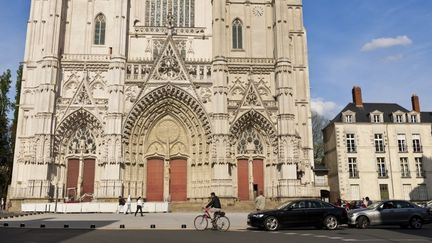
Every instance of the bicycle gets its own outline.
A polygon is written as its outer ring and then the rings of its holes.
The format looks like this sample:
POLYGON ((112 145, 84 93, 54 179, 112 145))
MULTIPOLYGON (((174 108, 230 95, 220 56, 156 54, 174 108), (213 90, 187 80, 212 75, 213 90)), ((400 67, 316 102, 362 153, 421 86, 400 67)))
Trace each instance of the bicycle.
POLYGON ((209 208, 205 208, 203 209, 204 213, 205 214, 199 215, 194 219, 194 225, 196 229, 202 231, 207 229, 208 227, 208 219, 210 219, 212 224, 212 229, 222 231, 226 231, 228 230, 230 226, 230 222, 228 218, 228 217, 225 216, 225 212, 219 211, 221 212, 215 212, 214 214, 214 218, 212 219, 209 212, 209 208))

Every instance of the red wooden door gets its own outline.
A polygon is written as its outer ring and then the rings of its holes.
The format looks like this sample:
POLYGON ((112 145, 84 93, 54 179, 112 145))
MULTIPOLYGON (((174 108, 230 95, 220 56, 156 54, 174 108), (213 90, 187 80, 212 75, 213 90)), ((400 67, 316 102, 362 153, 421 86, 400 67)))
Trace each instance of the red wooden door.
POLYGON ((67 165, 67 170, 66 189, 66 196, 71 199, 73 199, 76 195, 77 191, 77 187, 79 172, 79 160, 77 159, 69 159, 67 165))
MULTIPOLYGON (((83 177, 82 191, 81 193, 82 195, 87 194, 92 194, 94 193, 95 173, 95 160, 93 159, 86 159, 84 160, 83 177)), ((83 199, 83 201, 91 201, 92 197, 88 196, 83 199)))
POLYGON ((170 162, 170 190, 171 200, 174 201, 186 201, 187 199, 187 161, 183 159, 175 159, 170 162))
POLYGON ((164 174, 164 161, 160 159, 151 159, 147 161, 147 184, 146 189, 147 193, 146 200, 149 201, 163 201, 163 190, 164 182, 163 178, 164 174))
POLYGON ((249 187, 248 176, 249 178, 248 171, 248 160, 238 160, 237 164, 238 188, 238 198, 241 200, 249 200, 249 187))
POLYGON ((257 195, 259 195, 259 192, 262 191, 264 192, 264 163, 262 159, 257 159, 253 160, 253 183, 258 185, 258 188, 257 195))

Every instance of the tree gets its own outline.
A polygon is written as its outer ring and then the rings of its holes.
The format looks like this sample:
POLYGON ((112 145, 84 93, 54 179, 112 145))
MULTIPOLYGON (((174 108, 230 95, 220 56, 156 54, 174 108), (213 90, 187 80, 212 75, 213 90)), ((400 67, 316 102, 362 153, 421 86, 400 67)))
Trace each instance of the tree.
POLYGON ((12 107, 14 110, 14 115, 11 128, 11 146, 12 160, 13 160, 15 148, 16 135, 17 129, 18 118, 20 99, 21 89, 22 77, 23 67, 24 66, 20 65, 17 71, 17 78, 16 87, 15 102, 12 107))
POLYGON ((322 164, 322 160, 324 156, 324 146, 323 135, 322 131, 328 123, 329 125, 329 120, 324 117, 316 112, 312 111, 312 131, 313 135, 314 155, 314 160, 316 164, 322 164))
POLYGON ((10 174, 12 165, 10 145, 10 136, 8 120, 7 116, 11 106, 10 101, 7 95, 10 89, 11 83, 11 71, 7 69, 0 77, 0 196, 4 197, 6 194, 8 183, 10 179, 10 174))

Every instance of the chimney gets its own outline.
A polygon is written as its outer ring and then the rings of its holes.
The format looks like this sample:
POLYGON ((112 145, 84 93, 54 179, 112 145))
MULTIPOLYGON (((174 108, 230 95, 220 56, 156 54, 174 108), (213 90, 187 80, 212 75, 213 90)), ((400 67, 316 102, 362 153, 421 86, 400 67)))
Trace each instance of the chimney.
POLYGON ((420 108, 419 97, 415 94, 413 94, 411 98, 412 103, 412 107, 413 111, 420 112, 420 108))
POLYGON ((352 90, 353 103, 358 107, 363 107, 362 95, 361 88, 358 86, 354 86, 352 90))

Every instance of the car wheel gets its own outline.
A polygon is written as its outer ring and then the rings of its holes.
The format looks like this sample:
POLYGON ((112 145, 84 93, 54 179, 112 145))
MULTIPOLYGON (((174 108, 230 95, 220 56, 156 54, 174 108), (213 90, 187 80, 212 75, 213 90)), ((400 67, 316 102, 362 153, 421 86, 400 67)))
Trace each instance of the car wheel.
POLYGON ((274 231, 278 230, 279 226, 279 222, 275 217, 271 216, 271 217, 266 218, 264 222, 264 225, 266 229, 270 231, 274 231))
POLYGON ((337 229, 338 225, 338 221, 336 217, 332 215, 327 216, 324 220, 324 225, 327 229, 332 230, 337 229))
POLYGON ((369 222, 370 223, 368 218, 364 216, 362 216, 358 218, 357 223, 357 227, 361 229, 365 229, 369 226, 369 222))
POLYGON ((421 229, 423 224, 421 219, 418 217, 414 217, 410 220, 409 224, 412 229, 421 229))

